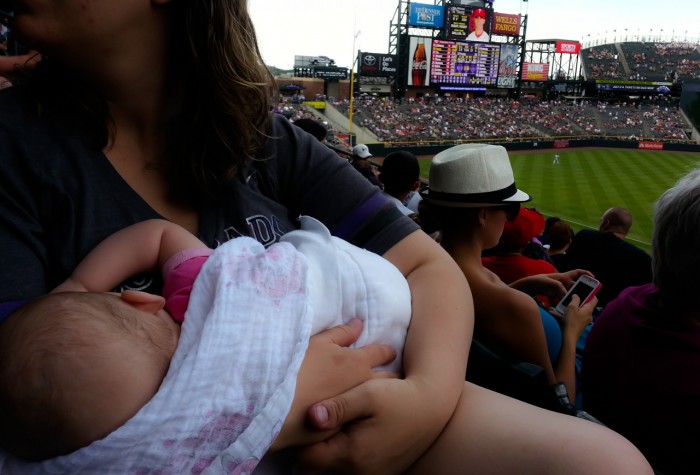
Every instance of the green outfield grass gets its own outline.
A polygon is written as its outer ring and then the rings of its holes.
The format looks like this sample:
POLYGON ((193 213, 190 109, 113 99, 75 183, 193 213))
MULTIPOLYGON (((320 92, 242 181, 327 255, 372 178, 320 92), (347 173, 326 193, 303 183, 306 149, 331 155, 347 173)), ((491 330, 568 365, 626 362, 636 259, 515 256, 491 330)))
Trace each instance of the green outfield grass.
MULTIPOLYGON (((548 150, 542 153, 511 153, 510 157, 518 187, 532 195, 534 199, 526 206, 532 206, 546 216, 557 216, 569 222, 576 231, 583 228, 597 228, 600 217, 607 208, 618 206, 628 208, 634 215, 634 224, 628 236, 629 240, 649 252, 653 223, 652 205, 664 190, 669 188, 686 172, 700 165, 700 154, 653 151, 642 151, 634 149, 559 149, 560 165, 552 165, 555 150, 548 150)), ((422 176, 428 177, 429 161, 421 162, 422 176)))

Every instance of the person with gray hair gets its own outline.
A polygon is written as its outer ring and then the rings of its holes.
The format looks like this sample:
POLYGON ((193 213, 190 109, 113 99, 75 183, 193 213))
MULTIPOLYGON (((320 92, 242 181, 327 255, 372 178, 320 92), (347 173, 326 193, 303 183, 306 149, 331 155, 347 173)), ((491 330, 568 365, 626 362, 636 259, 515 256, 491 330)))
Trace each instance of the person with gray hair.
POLYGON ((700 253, 690 251, 697 248, 698 236, 700 236, 700 168, 688 174, 660 197, 655 206, 655 226, 652 237, 652 259, 653 281, 661 293, 663 306, 681 314, 691 313, 698 317, 697 300, 695 294, 697 287, 697 271, 700 267, 700 253))
POLYGON ((584 409, 610 427, 628 438, 643 452, 655 469, 663 473, 682 474, 696 473, 700 462, 697 448, 700 443, 700 380, 696 377, 700 369, 700 307, 695 296, 698 284, 697 270, 700 266, 700 252, 697 243, 700 232, 700 168, 684 176, 674 187, 663 193, 655 205, 655 227, 652 240, 653 282, 625 290, 607 306, 596 321, 588 338, 584 354, 582 379, 584 409))

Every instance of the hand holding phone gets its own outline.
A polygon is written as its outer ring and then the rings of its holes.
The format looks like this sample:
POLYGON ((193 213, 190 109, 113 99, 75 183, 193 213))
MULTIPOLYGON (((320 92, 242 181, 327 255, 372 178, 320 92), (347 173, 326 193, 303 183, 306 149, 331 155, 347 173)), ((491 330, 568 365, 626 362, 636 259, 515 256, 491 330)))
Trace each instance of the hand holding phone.
POLYGON ((582 306, 591 300, 602 287, 601 283, 597 280, 587 275, 581 275, 567 292, 560 302, 556 305, 555 309, 561 316, 565 313, 573 295, 579 296, 580 300, 579 306, 582 306))

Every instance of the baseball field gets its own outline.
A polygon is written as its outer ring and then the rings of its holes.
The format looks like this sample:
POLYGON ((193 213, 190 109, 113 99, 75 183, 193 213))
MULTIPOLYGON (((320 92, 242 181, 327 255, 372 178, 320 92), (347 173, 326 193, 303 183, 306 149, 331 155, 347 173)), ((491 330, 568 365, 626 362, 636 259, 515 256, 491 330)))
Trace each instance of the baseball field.
MULTIPOLYGON (((545 216, 558 216, 571 224, 575 231, 584 228, 597 228, 600 217, 607 208, 618 206, 631 210, 635 220, 627 239, 649 252, 653 225, 653 204, 663 191, 669 188, 686 172, 700 165, 700 153, 653 151, 642 151, 634 149, 564 149, 538 152, 511 152, 510 157, 518 187, 532 195, 534 199, 526 206, 534 207, 545 216), (559 164, 552 164, 555 152, 560 156, 559 164)), ((420 160, 421 176, 428 178, 430 160, 420 160)))

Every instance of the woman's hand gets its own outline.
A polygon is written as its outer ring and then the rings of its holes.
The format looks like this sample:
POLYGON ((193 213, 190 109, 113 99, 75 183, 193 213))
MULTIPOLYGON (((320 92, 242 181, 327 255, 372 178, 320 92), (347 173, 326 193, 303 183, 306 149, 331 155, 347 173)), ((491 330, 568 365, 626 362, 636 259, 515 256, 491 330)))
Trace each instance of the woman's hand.
POLYGON ((564 338, 570 338, 575 343, 588 325, 592 322, 592 314, 596 306, 598 301, 597 297, 593 297, 589 302, 579 307, 580 299, 579 295, 572 295, 571 301, 567 307, 563 319, 563 326, 562 333, 564 338))
POLYGON ((548 274, 549 277, 562 283, 563 286, 568 290, 575 282, 580 276, 585 275, 591 277, 595 276, 589 271, 581 269, 575 269, 570 271, 562 273, 558 273, 548 274))
POLYGON ((327 400, 313 406, 309 414, 312 421, 319 429, 334 430, 343 426, 343 431, 336 434, 326 440, 302 449, 299 460, 304 468, 314 472, 339 474, 352 473, 382 474, 403 473, 436 439, 445 423, 432 409, 440 404, 439 397, 421 381, 393 379, 375 379, 359 386, 338 397, 327 400))
POLYGON ((397 378, 395 374, 387 372, 373 372, 372 368, 390 363, 396 356, 395 350, 386 345, 373 344, 358 348, 348 348, 360 335, 363 324, 361 320, 355 319, 346 324, 332 328, 311 337, 298 377, 293 403, 279 435, 271 447, 270 453, 287 447, 307 445, 326 439, 342 429, 341 425, 319 429, 308 427, 307 414, 312 405, 327 398, 338 395, 372 379, 383 378, 397 378))
POLYGON ((325 400, 311 407, 308 416, 314 427, 324 431, 343 429, 326 440, 299 450, 300 463, 315 471, 337 473, 390 474, 403 472, 432 445, 449 421, 463 392, 466 365, 473 326, 474 307, 469 286, 463 273, 454 260, 423 231, 416 231, 403 239, 383 255, 406 276, 410 290, 412 314, 403 354, 403 369, 406 379, 373 379, 336 397, 325 400))

